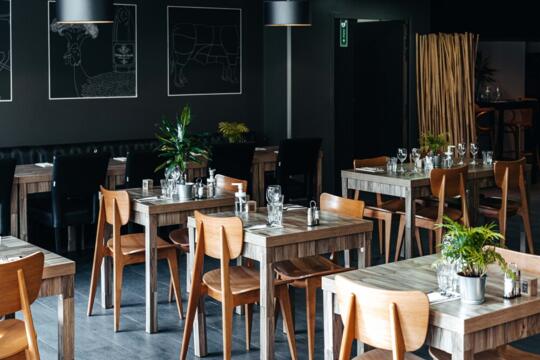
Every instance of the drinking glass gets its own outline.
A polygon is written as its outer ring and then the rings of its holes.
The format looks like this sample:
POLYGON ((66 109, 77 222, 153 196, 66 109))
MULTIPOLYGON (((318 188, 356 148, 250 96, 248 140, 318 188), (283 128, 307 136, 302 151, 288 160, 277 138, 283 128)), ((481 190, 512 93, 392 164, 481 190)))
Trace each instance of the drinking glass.
POLYGON ((268 216, 268 224, 274 227, 278 227, 282 226, 282 219, 283 209, 284 195, 279 195, 274 198, 274 202, 267 204, 268 216))
POLYGON ((498 86, 496 86, 494 94, 494 99, 495 101, 499 101, 500 100, 502 96, 502 92, 500 87, 498 86))
POLYGON ((403 163, 407 158, 407 149, 405 148, 398 148, 397 157, 401 164, 399 172, 402 173, 406 172, 405 171, 404 168, 403 163))
POLYGON ((421 156, 420 151, 418 148, 414 148, 411 150, 411 154, 410 157, 413 162, 413 172, 418 172, 418 170, 417 163, 421 156))
POLYGON ((459 159, 459 165, 463 165, 464 164, 464 160, 467 150, 466 144, 464 143, 458 143, 457 146, 457 151, 459 159))
POLYGON ((277 200, 279 200, 279 196, 281 195, 281 186, 279 185, 269 185, 266 192, 266 196, 267 204, 271 204, 275 202, 277 200))
POLYGON ((170 199, 172 199, 176 191, 176 180, 173 178, 169 178, 167 181, 167 197, 170 199))
POLYGON ((167 179, 160 179, 160 185, 161 193, 163 197, 167 197, 167 179))
POLYGON ((439 263, 436 268, 437 280, 440 294, 444 296, 446 296, 449 288, 450 280, 450 273, 448 264, 443 262, 444 263, 439 263))
POLYGON ((493 164, 493 151, 482 151, 482 154, 483 164, 489 166, 493 164))
POLYGON ((476 156, 479 150, 479 148, 478 144, 474 143, 471 143, 470 146, 470 151, 472 156, 472 160, 470 164, 471 165, 476 165, 476 156))

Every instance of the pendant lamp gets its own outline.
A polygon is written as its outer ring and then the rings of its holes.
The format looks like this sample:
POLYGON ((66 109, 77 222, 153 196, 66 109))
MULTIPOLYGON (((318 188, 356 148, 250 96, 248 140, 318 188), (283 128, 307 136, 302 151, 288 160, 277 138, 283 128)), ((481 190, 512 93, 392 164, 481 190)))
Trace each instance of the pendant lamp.
POLYGON ((276 0, 272 1, 264 1, 264 20, 265 26, 311 26, 311 21, 309 5, 309 1, 305 0, 276 0))
POLYGON ((56 14, 59 23, 73 24, 96 23, 113 23, 114 15, 113 4, 112 0, 56 0, 56 14))

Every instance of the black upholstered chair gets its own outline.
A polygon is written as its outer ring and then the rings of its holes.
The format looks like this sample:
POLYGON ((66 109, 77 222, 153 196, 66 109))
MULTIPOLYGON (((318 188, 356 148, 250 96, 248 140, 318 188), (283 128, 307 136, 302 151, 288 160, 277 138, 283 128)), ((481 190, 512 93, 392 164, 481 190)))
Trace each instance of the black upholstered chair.
POLYGON ((160 179, 164 178, 164 171, 162 170, 155 172, 156 169, 164 160, 159 157, 157 152, 151 151, 131 151, 127 157, 126 167, 125 188, 131 188, 142 187, 142 179, 153 179, 155 186, 159 186, 160 179))
POLYGON ((211 146, 211 158, 209 162, 209 167, 215 169, 217 173, 234 178, 246 180, 251 184, 251 169, 254 155, 255 143, 248 143, 220 144, 215 144, 211 146))
POLYGON ((4 236, 9 235, 11 231, 10 224, 10 208, 12 189, 14 174, 16 163, 15 159, 5 159, 0 161, 0 236, 4 236))
POLYGON ((317 171, 317 163, 322 143, 322 139, 318 138, 297 138, 281 140, 279 147, 278 162, 276 169, 275 180, 280 186, 285 197, 284 202, 296 202, 302 204, 307 204, 311 200, 316 200, 315 187, 315 183, 317 171))
MULTIPOLYGON (((109 153, 100 153, 96 154, 58 156, 54 158, 52 192, 29 194, 27 207, 29 224, 36 223, 54 229, 55 250, 58 254, 63 252, 63 232, 69 226, 75 226, 95 223, 99 206, 98 194, 100 185, 105 185, 106 174, 109 158, 109 153)), ((30 242, 36 241, 30 235, 30 242)))

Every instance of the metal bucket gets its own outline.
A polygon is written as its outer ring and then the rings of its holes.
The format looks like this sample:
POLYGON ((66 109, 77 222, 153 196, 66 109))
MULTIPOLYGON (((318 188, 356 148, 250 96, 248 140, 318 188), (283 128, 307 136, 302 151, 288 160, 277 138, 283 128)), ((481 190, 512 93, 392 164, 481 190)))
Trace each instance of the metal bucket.
POLYGON ((465 304, 471 304, 475 305, 482 304, 485 300, 485 293, 487 276, 485 274, 481 277, 465 277, 458 273, 460 287, 461 301, 465 304))
POLYGON ((188 183, 184 184, 178 184, 177 186, 179 199, 182 200, 192 200, 193 198, 193 183, 188 183))

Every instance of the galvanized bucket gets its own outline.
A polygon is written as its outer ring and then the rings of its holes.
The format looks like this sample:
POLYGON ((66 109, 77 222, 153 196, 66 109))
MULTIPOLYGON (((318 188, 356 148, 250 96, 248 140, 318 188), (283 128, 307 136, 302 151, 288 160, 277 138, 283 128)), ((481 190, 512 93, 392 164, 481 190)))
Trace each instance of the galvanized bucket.
POLYGON ((487 276, 485 275, 478 277, 465 277, 458 273, 460 287, 461 301, 465 304, 470 304, 475 305, 482 304, 485 300, 485 293, 487 276))

